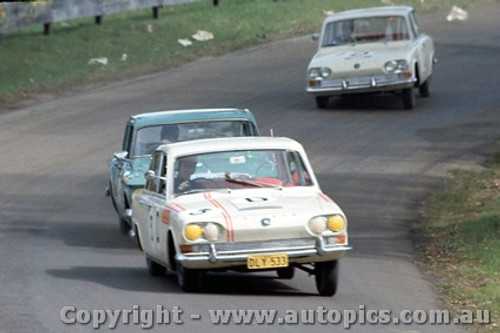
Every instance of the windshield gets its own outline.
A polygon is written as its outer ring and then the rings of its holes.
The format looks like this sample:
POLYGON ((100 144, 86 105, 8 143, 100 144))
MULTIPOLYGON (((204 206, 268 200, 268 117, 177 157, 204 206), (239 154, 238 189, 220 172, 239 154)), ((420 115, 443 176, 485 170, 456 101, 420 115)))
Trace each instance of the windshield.
POLYGON ((335 21, 331 22, 326 25, 322 42, 322 47, 341 45, 352 43, 363 43, 405 40, 409 39, 409 35, 405 18, 401 16, 384 16, 382 17, 372 17, 335 21))
POLYGON ((231 137, 250 136, 255 135, 253 125, 247 121, 233 121, 228 120, 224 121, 213 121, 195 122, 176 124, 161 124, 142 128, 137 131, 131 153, 132 157, 152 154, 157 147, 163 144, 200 139, 226 137, 231 137))
POLYGON ((278 188, 296 186, 312 186, 311 178, 298 152, 287 150, 242 150, 240 151, 218 152, 186 156, 176 160, 174 175, 174 195, 219 189, 235 189, 265 187, 278 188))

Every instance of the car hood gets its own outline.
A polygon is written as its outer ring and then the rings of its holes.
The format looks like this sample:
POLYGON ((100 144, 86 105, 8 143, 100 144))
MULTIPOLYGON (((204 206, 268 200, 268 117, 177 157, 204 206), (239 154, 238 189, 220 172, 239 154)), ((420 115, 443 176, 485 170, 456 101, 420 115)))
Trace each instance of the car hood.
POLYGON ((229 192, 209 192, 180 196, 173 201, 177 209, 182 211, 178 214, 185 223, 194 222, 215 222, 220 224, 227 230, 226 241, 248 241, 310 237, 312 233, 307 230, 307 223, 311 218, 319 215, 340 214, 344 216, 342 210, 329 198, 317 188, 312 189, 299 188, 242 190, 229 192))
POLYGON ((334 72, 346 70, 352 71, 355 69, 354 65, 358 64, 358 69, 369 68, 382 68, 385 63, 390 60, 401 59, 408 59, 411 49, 411 43, 408 41, 398 41, 400 42, 357 44, 351 44, 347 45, 321 48, 312 59, 308 67, 330 67, 334 72))

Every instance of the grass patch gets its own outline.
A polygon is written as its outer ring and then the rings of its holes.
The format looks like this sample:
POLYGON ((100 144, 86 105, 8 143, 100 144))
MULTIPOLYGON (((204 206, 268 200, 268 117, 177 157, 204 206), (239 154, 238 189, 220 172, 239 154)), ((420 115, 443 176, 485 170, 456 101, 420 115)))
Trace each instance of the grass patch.
POLYGON ((424 262, 439 279, 438 288, 443 296, 445 302, 452 310, 459 311, 465 309, 475 310, 482 309, 490 310, 491 325, 476 325, 478 332, 499 331, 498 320, 500 316, 500 154, 487 161, 485 172, 456 171, 444 190, 432 196, 425 205, 426 224, 418 230, 425 238, 420 253, 424 262))
MULTIPOLYGON (((160 71, 189 62, 201 57, 212 56, 263 43, 319 31, 326 10, 338 11, 369 6, 378 6, 382 4, 380 0, 361 0, 353 1, 331 0, 223 0, 218 7, 214 7, 211 0, 201 0, 197 3, 165 7, 158 20, 153 19, 151 9, 147 9, 105 16, 101 25, 93 24, 93 18, 78 19, 54 24, 51 36, 43 36, 41 26, 31 27, 1 36, 0 45, 0 107, 11 107, 20 101, 42 95, 83 88, 89 85, 117 80, 160 71), (213 32, 215 39, 205 42, 196 42, 190 47, 183 47, 176 41, 181 38, 190 38, 198 29, 213 32), (99 57, 108 57, 108 65, 88 65, 89 59, 99 57), (121 60, 125 53, 127 61, 121 60)), ((458 1, 418 0, 395 1, 395 4, 412 5, 420 11, 432 10, 438 8, 450 8, 454 3, 465 8, 478 3, 488 3, 492 0, 458 1)))

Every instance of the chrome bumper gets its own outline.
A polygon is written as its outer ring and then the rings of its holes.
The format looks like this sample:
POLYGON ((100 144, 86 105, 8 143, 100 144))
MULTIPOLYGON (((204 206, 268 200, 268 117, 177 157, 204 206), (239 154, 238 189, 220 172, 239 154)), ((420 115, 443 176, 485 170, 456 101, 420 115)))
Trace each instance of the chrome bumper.
MULTIPOLYGON (((314 239, 310 239, 308 244, 293 245, 294 240, 290 240, 290 246, 267 247, 263 244, 263 248, 225 250, 217 250, 217 244, 212 244, 208 245, 208 251, 191 253, 179 254, 176 255, 176 260, 181 263, 184 267, 189 268, 214 269, 235 266, 246 266, 248 256, 254 254, 262 254, 285 253, 288 255, 289 263, 309 263, 323 261, 335 260, 339 258, 347 251, 353 249, 347 245, 326 245, 323 237, 317 237, 314 239)), ((239 244, 232 244, 236 249, 239 244)))
POLYGON ((329 96, 353 93, 374 92, 392 90, 396 90, 408 88, 413 86, 417 80, 416 78, 404 78, 398 75, 388 75, 386 76, 376 76, 368 77, 350 78, 334 80, 325 80, 321 79, 309 80, 306 91, 317 96, 329 96))

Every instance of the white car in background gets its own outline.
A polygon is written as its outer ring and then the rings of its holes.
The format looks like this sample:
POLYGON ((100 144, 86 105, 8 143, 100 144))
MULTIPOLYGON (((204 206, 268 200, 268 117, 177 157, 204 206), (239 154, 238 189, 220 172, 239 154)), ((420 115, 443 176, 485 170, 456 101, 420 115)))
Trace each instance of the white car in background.
POLYGON ((179 284, 186 291, 201 291, 204 273, 208 271, 233 270, 248 272, 275 270, 280 278, 292 278, 296 267, 315 276, 316 285, 320 295, 331 296, 336 293, 339 267, 338 260, 350 248, 348 244, 347 219, 337 204, 321 191, 302 146, 292 139, 268 137, 240 137, 236 138, 208 139, 162 145, 153 154, 145 188, 134 193, 132 203, 132 219, 140 247, 146 256, 149 272, 153 275, 164 275, 167 268, 177 273, 179 284))
POLYGON ((319 49, 310 62, 307 71, 307 92, 315 96, 317 108, 327 108, 330 97, 350 94, 369 93, 389 91, 397 93, 401 97, 404 109, 414 109, 416 102, 414 88, 418 88, 421 97, 428 97, 430 93, 430 85, 435 57, 434 43, 430 36, 420 31, 413 8, 406 6, 388 6, 345 11, 330 15, 325 19, 319 39, 319 49))

